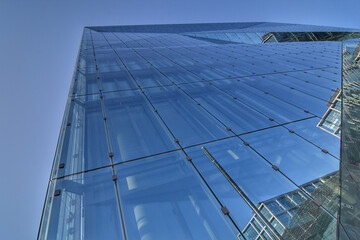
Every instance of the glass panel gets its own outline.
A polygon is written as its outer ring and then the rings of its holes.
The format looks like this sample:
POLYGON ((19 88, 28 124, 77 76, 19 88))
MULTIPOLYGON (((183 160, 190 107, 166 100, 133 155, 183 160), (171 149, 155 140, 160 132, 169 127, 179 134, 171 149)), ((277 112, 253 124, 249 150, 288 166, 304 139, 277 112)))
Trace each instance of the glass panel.
POLYGON ((134 77, 137 83, 142 87, 148 87, 159 86, 168 85, 172 83, 165 77, 156 70, 152 68, 150 68, 148 69, 134 70, 130 71, 131 73, 134 77))
POLYGON ((213 86, 211 86, 207 83, 199 83, 195 84, 187 84, 180 86, 183 90, 203 106, 212 114, 228 127, 229 127, 237 134, 239 134, 256 130, 268 127, 275 125, 275 123, 271 121, 265 116, 256 111, 213 86))
POLYGON ((43 218, 48 220, 43 221, 40 231, 39 239, 98 239, 123 239, 122 229, 120 220, 120 216, 116 196, 115 186, 112 180, 112 172, 110 167, 103 169, 82 174, 75 175, 54 181, 50 184, 52 185, 47 201, 50 211, 43 218), (55 189, 60 191, 60 195, 54 194, 55 189))
POLYGON ((286 226, 288 226, 288 225, 290 221, 291 217, 287 212, 280 214, 276 217, 286 226))
POLYGON ((120 162, 143 157, 169 151, 178 148, 173 138, 161 120, 143 95, 138 89, 133 91, 128 91, 109 93, 104 93, 104 106, 107 119, 108 130, 112 152, 114 153, 114 158, 115 162, 120 162))
POLYGON ((262 227, 259 223, 254 217, 253 220, 251 222, 255 229, 259 232, 262 230, 262 227))
POLYGON ((270 220, 272 216, 272 215, 268 210, 266 207, 262 207, 261 209, 260 207, 260 211, 267 220, 270 220))
MULTIPOLYGON (((294 72, 290 72, 286 73, 289 78, 307 83, 308 88, 311 89, 315 85, 317 89, 319 85, 320 86, 324 88, 331 89, 335 89, 341 87, 340 81, 334 81, 323 76, 326 72, 324 69, 322 70, 316 70, 319 72, 313 71, 315 70, 308 71, 304 71, 304 72, 300 71, 294 72)), ((336 71, 340 72, 340 69, 336 71)))
POLYGON ((124 90, 133 89, 137 89, 137 86, 135 82, 131 77, 129 73, 124 69, 119 70, 121 71, 102 73, 101 71, 100 74, 100 81, 101 87, 103 92, 110 91, 124 90))
POLYGON ((281 234, 284 232, 284 228, 279 222, 279 220, 278 222, 275 218, 273 219, 272 219, 271 223, 276 230, 281 234))
POLYGON ((340 159, 340 139, 337 137, 329 133, 318 127, 318 125, 322 120, 318 118, 313 118, 305 120, 286 125, 286 127, 294 131, 302 137, 320 147, 328 151, 336 157, 340 159))
POLYGON ((258 234, 252 226, 253 225, 249 225, 247 229, 245 229, 244 234, 245 235, 247 239, 253 240, 257 239, 258 234))
POLYGON ((263 239, 268 240, 272 240, 272 239, 268 234, 268 233, 264 231, 263 233, 262 231, 261 237, 262 235, 263 239))
POLYGON ((274 214, 278 214, 282 212, 283 211, 285 210, 274 200, 272 201, 270 201, 266 203, 266 205, 270 211, 274 214))
POLYGON ((269 129, 258 132, 245 135, 242 136, 252 147, 273 164, 279 167, 281 171, 285 173, 289 177, 297 184, 301 185, 333 172, 338 171, 339 167, 339 161, 330 155, 323 152, 322 151, 306 141, 285 129, 281 127, 277 127, 275 128, 269 129))
MULTIPOLYGON (((222 167, 231 177, 249 198, 253 201, 255 205, 279 195, 295 190, 296 186, 283 177, 280 173, 276 171, 263 159, 248 147, 244 145, 242 141, 237 138, 232 138, 204 145, 208 151, 219 163, 222 167)), ((208 163, 212 164, 210 159, 207 159, 208 163)))
POLYGON ((168 126, 173 134, 179 139, 181 146, 186 147, 192 145, 227 137, 232 135, 229 131, 201 107, 194 101, 175 86, 167 87, 145 89, 145 93, 149 98, 151 102, 155 107, 160 115, 168 126))
MULTIPOLYGON (((296 189, 296 186, 292 184, 277 172, 272 169, 270 165, 248 147, 246 147, 238 138, 233 138, 211 143, 205 145, 206 149, 216 159, 223 169, 232 178, 242 191, 252 203, 254 208, 261 209, 263 202, 267 200, 296 189)), ((255 214, 255 213, 244 201, 222 174, 219 170, 205 154, 200 147, 195 147, 185 150, 193 159, 194 163, 221 201, 226 205, 238 226, 244 229, 255 214)), ((271 214, 268 212, 266 217, 271 218, 271 214)))
POLYGON ((104 122, 100 99, 98 94, 93 95, 81 96, 69 102, 68 110, 68 114, 62 128, 62 132, 55 159, 56 163, 54 169, 53 178, 88 170, 108 165, 110 164, 110 160, 108 157, 108 148, 104 122), (59 168, 59 164, 64 164, 64 168, 59 168))
POLYGON ((291 202, 290 198, 289 200, 287 196, 285 196, 278 199, 279 202, 282 206, 283 207, 286 209, 287 209, 291 208, 295 206, 295 204, 291 202))
POLYGON ((315 85, 308 86, 310 85, 304 81, 291 76, 289 76, 286 74, 275 74, 273 75, 266 75, 265 78, 267 81, 271 81, 273 84, 278 85, 278 84, 284 86, 288 87, 293 90, 302 92, 320 99, 327 101, 329 100, 333 93, 332 89, 322 87, 315 85))
MULTIPOLYGON (((302 110, 291 105, 272 96, 268 94, 265 94, 261 91, 246 84, 244 84, 233 79, 233 80, 218 81, 214 82, 214 85, 230 93, 242 101, 264 114, 272 118, 281 123, 293 121, 308 117, 310 116, 302 110)), ((261 81, 261 78, 254 78, 257 80, 261 81)))
POLYGON ((79 68, 79 69, 75 74, 75 76, 73 80, 73 86, 71 94, 82 95, 95 93, 99 93, 99 88, 96 71, 94 65, 94 68, 85 68, 83 69, 79 68))
POLYGON ((314 114, 318 116, 322 116, 324 112, 325 112, 327 108, 326 104, 327 102, 298 91, 292 91, 287 87, 280 85, 276 85, 268 81, 259 79, 259 77, 251 77, 253 78, 240 79, 242 82, 260 90, 268 93, 299 108, 303 110, 307 110, 314 114))
POLYGON ((119 178, 118 183, 124 215, 127 235, 128 239, 171 239, 236 239, 237 232, 225 216, 220 210, 220 205, 215 203, 209 192, 182 153, 177 152, 173 152, 116 166, 116 171, 119 178))

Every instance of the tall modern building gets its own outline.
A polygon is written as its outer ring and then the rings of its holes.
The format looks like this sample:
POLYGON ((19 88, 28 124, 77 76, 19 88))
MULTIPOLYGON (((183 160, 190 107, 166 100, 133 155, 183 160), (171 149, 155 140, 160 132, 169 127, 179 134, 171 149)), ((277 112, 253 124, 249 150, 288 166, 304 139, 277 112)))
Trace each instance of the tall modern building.
POLYGON ((192 24, 85 27, 83 34, 55 155, 39 231, 38 239, 94 240, 101 239, 141 240, 230 239, 269 240, 322 239, 360 239, 360 153, 360 107, 359 30, 342 28, 272 23, 216 23, 212 24, 192 24))

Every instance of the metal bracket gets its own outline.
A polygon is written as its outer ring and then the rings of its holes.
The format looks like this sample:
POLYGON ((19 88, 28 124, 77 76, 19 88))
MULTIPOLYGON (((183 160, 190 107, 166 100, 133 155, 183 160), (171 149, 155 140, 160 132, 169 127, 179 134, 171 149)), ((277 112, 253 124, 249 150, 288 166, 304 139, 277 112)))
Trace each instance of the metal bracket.
POLYGON ((223 206, 221 209, 221 211, 222 211, 224 215, 229 215, 229 209, 228 211, 227 207, 223 206))
POLYGON ((115 181, 117 180, 117 175, 115 174, 113 175, 112 176, 112 180, 115 181))
POLYGON ((61 192, 61 190, 60 189, 56 189, 54 193, 54 196, 59 196, 61 192))
POLYGON ((59 165, 59 169, 63 169, 65 167, 65 163, 60 163, 59 165))
POLYGON ((114 156, 113 152, 109 152, 109 157, 113 157, 114 156))
POLYGON ((279 167, 275 165, 272 165, 272 167, 275 171, 279 171, 279 167))

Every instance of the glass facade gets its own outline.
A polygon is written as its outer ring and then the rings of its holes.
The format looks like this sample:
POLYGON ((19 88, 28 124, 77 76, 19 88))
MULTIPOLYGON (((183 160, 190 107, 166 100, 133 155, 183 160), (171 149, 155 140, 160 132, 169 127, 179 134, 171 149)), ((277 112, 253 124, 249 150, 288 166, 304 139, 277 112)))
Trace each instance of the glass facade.
POLYGON ((85 27, 83 34, 61 129, 39 231, 38 239, 139 239, 143 240, 174 239, 278 239, 359 239, 360 230, 356 227, 360 217, 358 179, 360 179, 358 146, 359 96, 358 89, 360 78, 358 71, 359 45, 355 38, 360 38, 360 30, 352 29, 273 23, 217 23, 213 24, 191 24, 85 27), (341 114, 345 106, 348 115, 341 114))

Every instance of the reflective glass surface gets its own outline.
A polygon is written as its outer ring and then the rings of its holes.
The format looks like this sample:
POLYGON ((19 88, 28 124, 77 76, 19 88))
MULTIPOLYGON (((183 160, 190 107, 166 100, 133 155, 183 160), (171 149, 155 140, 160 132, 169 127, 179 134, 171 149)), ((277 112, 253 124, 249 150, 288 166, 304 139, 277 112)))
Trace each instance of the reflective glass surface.
POLYGON ((191 165, 186 159, 184 154, 180 152, 174 152, 126 164, 120 165, 115 168, 118 178, 120 195, 123 209, 127 235, 129 239, 173 239, 236 239, 236 232, 233 231, 234 227, 223 214, 212 196, 191 165))
POLYGON ((352 29, 262 22, 258 23, 224 23, 85 27, 79 50, 59 138, 41 223, 38 239, 246 239, 250 240, 345 239, 359 239, 359 179, 358 162, 359 82, 358 63, 360 59, 359 40, 346 40, 360 37, 360 30, 352 29))
POLYGON ((107 120, 106 119, 110 141, 111 149, 114 154, 114 158, 115 162, 120 162, 166 152, 178 148, 172 137, 159 117, 142 93, 138 90, 132 91, 108 93, 104 94, 104 108, 107 120))
POLYGON ((53 178, 84 171, 89 170, 108 165, 110 164, 110 160, 108 156, 108 148, 105 124, 103 118, 103 114, 99 95, 88 95, 84 96, 76 97, 69 101, 67 114, 60 137, 60 143, 57 150, 53 172, 53 178))
POLYGON ((339 160, 324 152, 310 143, 296 135, 281 127, 278 127, 269 129, 254 133, 244 135, 241 137, 263 156, 273 164, 277 166, 298 185, 300 185, 318 178, 338 170, 339 168, 339 160))
POLYGON ((51 186, 46 207, 49 209, 45 216, 49 219, 41 225, 39 239, 119 239, 123 239, 123 236, 119 211, 116 195, 115 186, 111 178, 112 174, 111 167, 87 173, 75 175, 54 181, 50 183, 51 186))
POLYGON ((222 125, 200 105, 197 105, 196 101, 185 94, 175 86, 168 86, 170 87, 152 88, 146 89, 145 93, 167 125, 176 138, 179 139, 181 145, 185 147, 230 136, 232 135, 227 131, 225 126, 222 125))

